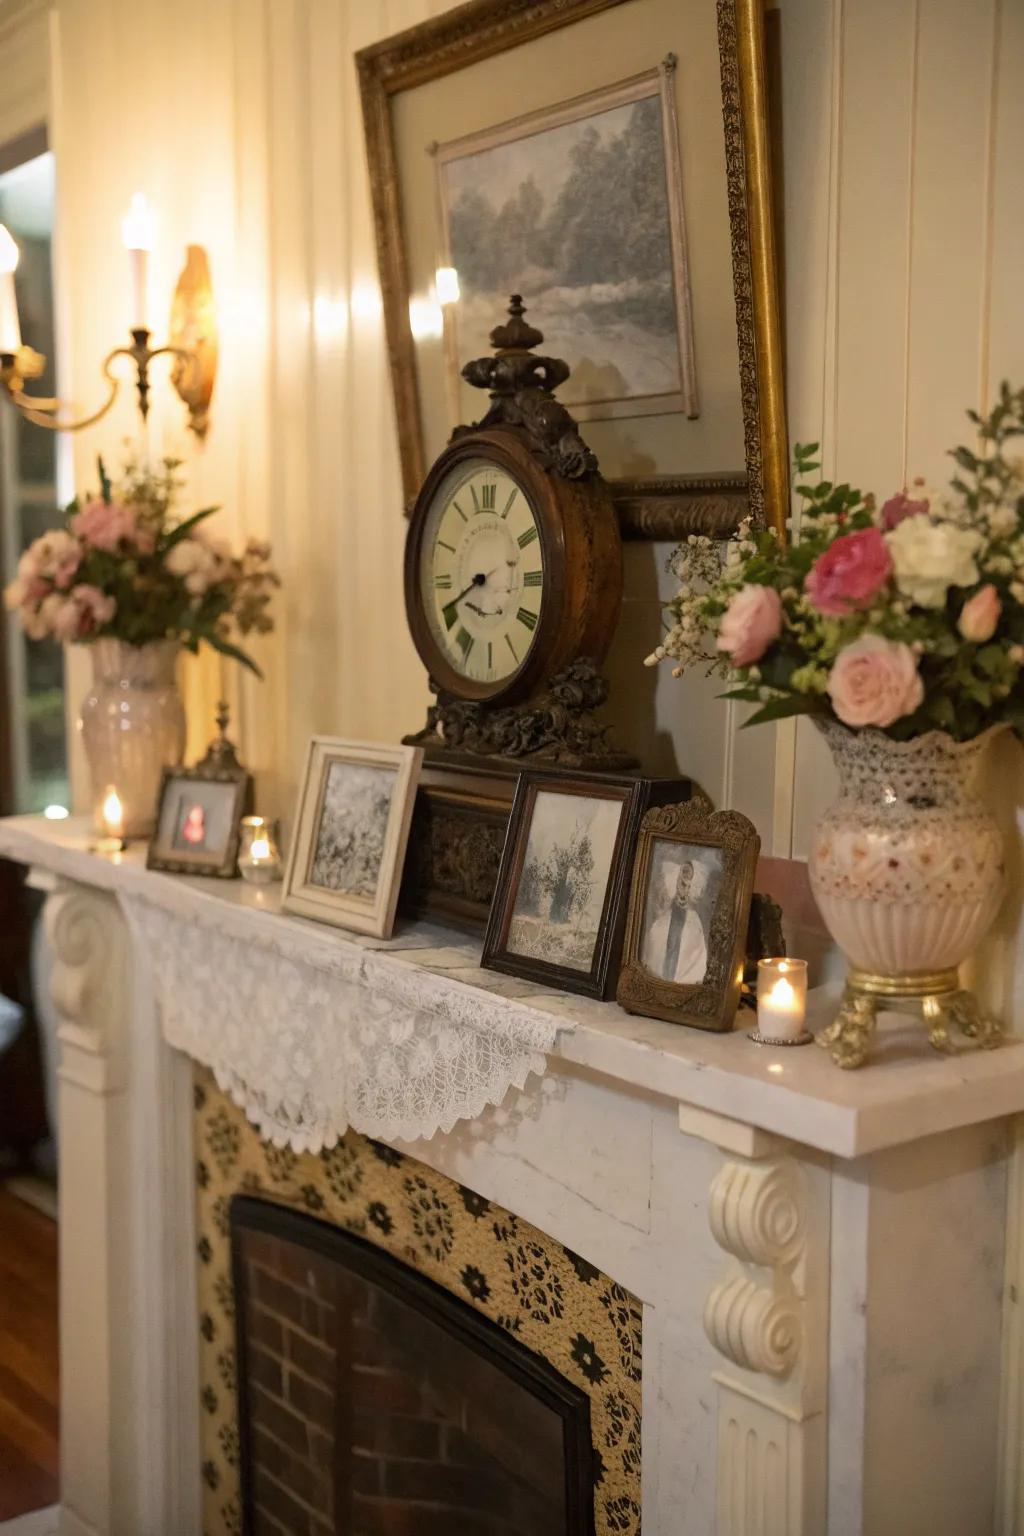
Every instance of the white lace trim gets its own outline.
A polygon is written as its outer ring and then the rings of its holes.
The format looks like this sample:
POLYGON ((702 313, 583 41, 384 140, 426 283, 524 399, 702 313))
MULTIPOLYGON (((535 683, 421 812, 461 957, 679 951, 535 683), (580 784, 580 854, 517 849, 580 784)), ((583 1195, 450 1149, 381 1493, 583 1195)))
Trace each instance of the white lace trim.
POLYGON ((179 915, 134 896, 121 899, 151 968, 163 1034, 171 1045, 212 1068, 218 1082, 271 1143, 314 1152, 333 1146, 349 1126, 376 1138, 407 1141, 431 1137, 502 1103, 511 1088, 523 1089, 530 1073, 542 1074, 559 1030, 573 1026, 516 1002, 361 943, 357 936, 330 933, 325 942, 296 941, 291 925, 241 912, 246 932, 218 906, 219 922, 179 915))

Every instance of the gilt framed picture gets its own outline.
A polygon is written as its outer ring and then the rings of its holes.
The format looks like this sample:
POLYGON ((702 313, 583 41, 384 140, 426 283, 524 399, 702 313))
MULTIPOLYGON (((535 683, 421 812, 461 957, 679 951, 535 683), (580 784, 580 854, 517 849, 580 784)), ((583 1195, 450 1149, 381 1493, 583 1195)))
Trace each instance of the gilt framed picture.
POLYGON ((381 937, 389 937, 393 923, 423 749, 314 737, 311 742, 295 820, 295 828, 284 884, 283 909, 299 915, 381 937))
POLYGON ((688 791, 687 781, 660 781, 615 775, 530 772, 520 776, 485 938, 482 965, 592 997, 607 997, 614 988, 621 948, 636 839, 641 818, 652 799, 688 791))
POLYGON ((573 372, 559 396, 580 422, 611 490, 626 536, 676 539, 694 531, 726 537, 744 515, 783 530, 788 507, 788 468, 773 219, 764 0, 467 0, 357 53, 385 323, 407 508, 456 424, 476 419, 480 406, 459 370, 489 351, 487 332, 518 293, 549 354, 565 359, 573 372))
POLYGON ((688 803, 654 809, 645 814, 640 830, 616 1000, 628 1011, 710 1030, 731 1030, 741 994, 751 899, 760 841, 752 822, 737 812, 714 812, 705 800, 693 800, 688 803))
POLYGON ((236 874, 241 819, 248 809, 252 781, 243 769, 231 769, 219 774, 201 765, 195 769, 165 769, 162 780, 156 826, 147 854, 147 868, 173 873, 233 878, 236 874))

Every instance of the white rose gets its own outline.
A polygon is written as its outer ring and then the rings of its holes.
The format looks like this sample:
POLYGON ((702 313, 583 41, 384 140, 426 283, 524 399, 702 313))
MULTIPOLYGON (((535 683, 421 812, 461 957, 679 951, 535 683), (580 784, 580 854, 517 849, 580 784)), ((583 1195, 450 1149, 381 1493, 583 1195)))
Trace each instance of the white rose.
POLYGON ((192 539, 186 538, 181 540, 171 548, 166 557, 166 567, 171 573, 185 578, 206 559, 206 550, 192 539))
POLYGON ((1018 530, 1019 518, 1015 507, 1004 504, 1000 504, 990 509, 987 514, 987 521, 990 533, 995 538, 1007 538, 1018 530))
POLYGON ((975 557, 983 539, 976 530, 960 528, 951 523, 933 523, 926 515, 906 519, 885 536, 892 558, 898 587, 911 601, 921 607, 938 608, 944 604, 949 587, 973 586, 979 575, 975 557))

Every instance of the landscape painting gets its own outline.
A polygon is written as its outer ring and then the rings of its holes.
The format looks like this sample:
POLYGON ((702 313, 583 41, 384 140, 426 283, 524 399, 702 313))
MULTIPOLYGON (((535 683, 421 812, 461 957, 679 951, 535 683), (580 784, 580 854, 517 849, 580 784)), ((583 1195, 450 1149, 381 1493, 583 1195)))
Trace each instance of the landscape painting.
POLYGON ((396 769, 333 760, 327 765, 319 822, 315 830, 309 884, 323 889, 373 901, 380 881, 388 821, 395 787, 396 769))
POLYGON ((536 794, 520 876, 514 900, 506 944, 509 953, 588 973, 593 965, 620 826, 625 807, 623 800, 542 790, 536 794))
POLYGON ((672 72, 669 64, 645 76, 437 149, 447 264, 457 273, 458 299, 445 307, 447 358, 455 374, 466 360, 488 353, 490 330, 503 319, 511 293, 522 294, 531 320, 544 334, 544 350, 569 362, 573 374, 558 394, 583 420, 681 410, 696 416, 697 404, 672 72))

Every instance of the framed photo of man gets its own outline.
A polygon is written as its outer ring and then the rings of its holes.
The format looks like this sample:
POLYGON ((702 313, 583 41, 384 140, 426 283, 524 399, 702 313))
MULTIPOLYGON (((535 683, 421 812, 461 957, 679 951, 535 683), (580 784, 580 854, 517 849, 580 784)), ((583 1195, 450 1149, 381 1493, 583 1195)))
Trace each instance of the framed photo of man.
POLYGON ((714 812, 706 800, 649 810, 640 828, 617 999, 627 1011, 711 1030, 726 1031, 732 1028, 741 990, 748 920, 760 840, 752 823, 737 812, 714 812))

